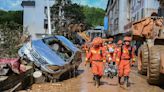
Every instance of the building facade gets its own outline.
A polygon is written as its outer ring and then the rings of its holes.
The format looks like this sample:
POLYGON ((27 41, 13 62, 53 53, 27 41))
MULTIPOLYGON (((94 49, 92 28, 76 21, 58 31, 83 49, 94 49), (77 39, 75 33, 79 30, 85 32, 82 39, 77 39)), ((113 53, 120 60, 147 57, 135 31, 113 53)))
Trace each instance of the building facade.
MULTIPOLYGON (((22 4, 23 10, 23 25, 24 29, 28 31, 32 37, 32 39, 36 39, 41 37, 47 34, 48 34, 48 23, 47 8, 47 0, 23 0, 21 6, 22 4)), ((55 2, 54 0, 49 0, 49 6, 51 7, 55 2)), ((53 25, 52 28, 53 30, 53 25)))
POLYGON ((109 21, 108 26, 109 24, 108 30, 110 31, 108 31, 110 35, 116 35, 114 34, 118 33, 119 27, 118 28, 119 22, 118 24, 119 18, 119 4, 118 0, 108 0, 108 2, 106 12, 106 17, 107 15, 109 20, 108 23, 109 21))
POLYGON ((154 12, 158 13, 157 12, 159 7, 159 4, 158 0, 108 0, 108 2, 106 10, 106 14, 108 15, 109 21, 109 26, 110 34, 112 35, 116 35, 121 33, 125 33, 131 30, 132 24, 132 23, 141 19, 149 16, 154 12))
POLYGON ((158 11, 158 15, 164 17, 164 0, 158 0, 160 4, 159 10, 158 11))

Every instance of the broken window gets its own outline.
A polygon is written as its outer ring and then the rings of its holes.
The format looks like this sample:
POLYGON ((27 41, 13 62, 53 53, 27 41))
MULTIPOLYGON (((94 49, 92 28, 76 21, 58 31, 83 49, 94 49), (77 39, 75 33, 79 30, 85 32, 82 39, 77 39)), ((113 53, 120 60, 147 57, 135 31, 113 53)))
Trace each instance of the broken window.
POLYGON ((61 43, 58 39, 54 38, 47 38, 49 39, 44 39, 44 43, 48 45, 56 54, 60 56, 63 60, 67 62, 68 60, 69 62, 69 60, 72 55, 72 54, 71 50, 64 45, 63 46, 62 41, 61 43))

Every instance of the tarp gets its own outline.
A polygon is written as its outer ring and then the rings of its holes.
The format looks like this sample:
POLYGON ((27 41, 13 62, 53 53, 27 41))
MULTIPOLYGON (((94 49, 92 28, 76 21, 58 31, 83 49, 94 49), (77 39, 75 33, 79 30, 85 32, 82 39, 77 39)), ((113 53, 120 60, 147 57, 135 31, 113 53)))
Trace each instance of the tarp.
POLYGON ((19 58, 4 58, 2 59, 1 57, 0 61, 0 65, 3 64, 8 64, 12 70, 14 72, 18 74, 22 72, 25 72, 26 71, 25 66, 21 65, 19 61, 19 58))
POLYGON ((104 19, 104 31, 108 31, 108 27, 109 27, 108 23, 109 19, 108 21, 108 16, 105 16, 104 19))

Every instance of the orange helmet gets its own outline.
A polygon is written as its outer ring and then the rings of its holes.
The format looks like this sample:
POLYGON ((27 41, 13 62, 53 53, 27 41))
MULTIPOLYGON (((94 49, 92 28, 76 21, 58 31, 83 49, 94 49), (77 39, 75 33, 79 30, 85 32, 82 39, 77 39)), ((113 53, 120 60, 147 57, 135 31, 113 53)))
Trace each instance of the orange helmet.
POLYGON ((120 40, 116 43, 119 45, 120 45, 124 42, 121 40, 120 40))
POLYGON ((103 44, 104 41, 103 40, 101 37, 96 37, 99 39, 99 43, 102 44, 103 44))
POLYGON ((92 44, 95 45, 99 45, 103 43, 103 39, 102 41, 101 37, 97 37, 93 39, 92 44))

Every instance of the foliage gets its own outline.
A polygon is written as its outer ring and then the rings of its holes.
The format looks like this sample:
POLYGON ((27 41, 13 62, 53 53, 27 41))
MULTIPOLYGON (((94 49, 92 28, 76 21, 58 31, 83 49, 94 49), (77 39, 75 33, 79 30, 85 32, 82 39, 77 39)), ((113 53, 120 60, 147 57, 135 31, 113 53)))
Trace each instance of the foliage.
POLYGON ((99 25, 103 25, 103 21, 105 13, 105 11, 103 9, 99 8, 84 6, 83 7, 83 12, 85 16, 85 22, 89 25, 95 26, 99 25))
POLYGON ((66 18, 73 19, 74 19, 73 22, 78 23, 84 22, 85 16, 83 12, 83 7, 80 6, 76 4, 70 4, 72 5, 65 6, 64 9, 66 11, 65 15, 66 13, 66 18))
MULTIPOLYGON (((64 15, 67 21, 70 21, 67 23, 85 23, 88 27, 100 25, 103 25, 103 21, 105 13, 105 11, 103 9, 99 8, 92 7, 86 6, 81 6, 75 3, 74 4, 70 2, 71 3, 67 4, 63 7, 64 15)), ((52 14, 54 15, 58 18, 60 17, 57 17, 59 13, 59 7, 61 4, 61 0, 57 0, 58 3, 55 4, 52 8, 53 8, 52 10, 52 14)), ((58 20, 57 22, 59 22, 58 20)))
POLYGON ((0 24, 12 21, 19 24, 23 24, 23 12, 21 11, 6 11, 0 10, 0 24))
POLYGON ((12 21, 8 22, 5 23, 1 24, 0 25, 0 49, 1 55, 0 53, 0 58, 10 58, 17 57, 17 55, 18 47, 17 47, 20 43, 20 39, 23 32, 23 28, 22 25, 16 23, 12 21))
POLYGON ((90 27, 92 26, 103 25, 103 21, 105 13, 105 11, 103 9, 99 8, 92 7, 86 6, 80 6, 76 4, 72 4, 70 5, 65 7, 64 9, 66 12, 66 17, 70 17, 68 18, 73 19, 75 20, 72 22, 79 23, 84 23, 88 25, 90 27))
POLYGON ((23 25, 23 12, 21 11, 6 11, 0 10, 0 49, 1 55, 0 53, 0 58, 10 58, 17 57, 18 49, 17 45, 20 44, 20 40, 23 30, 22 23, 23 25))

